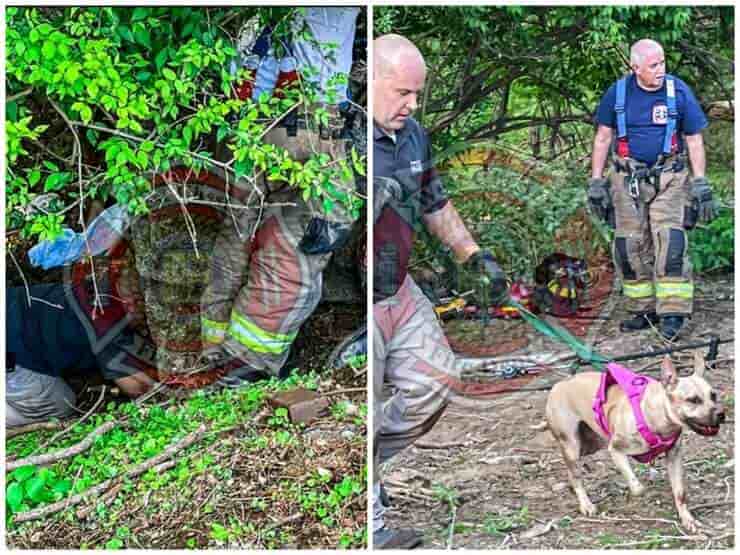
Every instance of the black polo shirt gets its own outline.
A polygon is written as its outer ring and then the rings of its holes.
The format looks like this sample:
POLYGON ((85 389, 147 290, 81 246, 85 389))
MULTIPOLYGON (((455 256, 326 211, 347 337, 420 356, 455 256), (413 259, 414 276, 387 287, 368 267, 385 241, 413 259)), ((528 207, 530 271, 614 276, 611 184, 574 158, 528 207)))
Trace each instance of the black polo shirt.
MULTIPOLYGON (((403 128, 397 131, 395 140, 374 125, 374 148, 373 165, 374 177, 391 179, 397 182, 399 191, 379 209, 381 213, 375 218, 374 233, 374 303, 395 294, 407 275, 408 263, 413 243, 414 231, 421 223, 421 215, 432 213, 444 207, 448 199, 432 159, 430 143, 426 133, 416 120, 409 118, 403 128)), ((374 194, 380 199, 378 188, 387 186, 387 182, 374 179, 374 194)))

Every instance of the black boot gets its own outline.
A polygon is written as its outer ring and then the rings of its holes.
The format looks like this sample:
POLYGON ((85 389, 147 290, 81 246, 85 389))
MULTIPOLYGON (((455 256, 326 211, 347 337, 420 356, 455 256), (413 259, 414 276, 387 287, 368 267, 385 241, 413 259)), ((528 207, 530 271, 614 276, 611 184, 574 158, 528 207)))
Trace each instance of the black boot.
POLYGON ((635 313, 630 319, 624 320, 620 323, 620 331, 625 332, 640 331, 648 328, 658 323, 659 319, 657 315, 654 311, 647 312, 635 313))
POLYGON ((380 484, 380 490, 379 499, 381 503, 384 507, 388 508, 391 506, 390 499, 386 491, 382 482, 380 484))
POLYGON ((373 545, 375 549, 412 549, 421 545, 423 538, 422 534, 418 531, 413 529, 391 529, 384 527, 373 533, 373 545))
POLYGON ((660 324, 660 331, 664 338, 670 341, 674 340, 677 336, 684 323, 684 317, 679 315, 673 315, 661 317, 660 324))
POLYGON ((270 376, 267 372, 253 369, 247 366, 242 366, 231 370, 225 375, 217 380, 214 385, 218 387, 237 389, 243 386, 264 380, 268 380, 270 376))

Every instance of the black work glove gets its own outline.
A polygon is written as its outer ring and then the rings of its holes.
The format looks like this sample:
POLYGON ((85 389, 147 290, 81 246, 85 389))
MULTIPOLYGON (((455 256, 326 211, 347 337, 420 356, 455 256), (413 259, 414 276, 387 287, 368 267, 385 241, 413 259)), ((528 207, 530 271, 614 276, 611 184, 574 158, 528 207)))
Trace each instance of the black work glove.
POLYGON ((710 185, 705 177, 696 177, 691 180, 690 185, 690 197, 694 209, 698 216, 698 221, 706 223, 711 221, 716 215, 716 208, 714 204, 712 191, 710 185))
POLYGON ((605 223, 612 225, 613 221, 613 206, 611 197, 609 180, 604 178, 590 178, 588 184, 588 199, 592 212, 601 220, 605 223))
POLYGON ((472 255, 465 263, 465 267, 468 271, 478 274, 478 282, 482 289, 482 301, 490 300, 492 306, 502 306, 509 300, 509 288, 506 275, 497 263, 490 251, 484 250, 480 250, 472 255))
POLYGON ((351 224, 347 223, 333 222, 328 221, 320 217, 313 217, 310 222, 299 245, 302 252, 311 255, 317 255, 329 253, 337 250, 345 245, 350 236, 351 224))

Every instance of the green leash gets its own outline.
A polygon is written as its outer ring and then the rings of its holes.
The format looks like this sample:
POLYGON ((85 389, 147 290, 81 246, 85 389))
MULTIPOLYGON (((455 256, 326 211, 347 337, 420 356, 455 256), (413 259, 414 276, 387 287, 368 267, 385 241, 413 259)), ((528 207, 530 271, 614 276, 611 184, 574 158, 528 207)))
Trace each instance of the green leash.
POLYGON ((602 370, 605 364, 612 360, 597 352, 574 336, 564 328, 559 326, 555 326, 539 318, 515 300, 509 298, 507 305, 517 309, 525 320, 536 330, 547 337, 563 344, 571 348, 582 362, 592 365, 595 368, 602 370))

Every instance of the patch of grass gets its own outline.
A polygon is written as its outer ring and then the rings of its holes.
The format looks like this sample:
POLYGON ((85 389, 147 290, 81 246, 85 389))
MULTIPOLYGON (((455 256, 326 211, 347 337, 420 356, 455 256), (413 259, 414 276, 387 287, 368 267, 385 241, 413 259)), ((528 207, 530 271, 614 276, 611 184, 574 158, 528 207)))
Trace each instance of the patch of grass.
POLYGON ((475 527, 467 524, 460 523, 456 523, 454 527, 454 533, 457 534, 464 534, 475 529, 475 527))
MULTIPOLYGON (((178 465, 164 472, 149 471, 136 480, 123 480, 120 493, 107 505, 99 502, 87 519, 107 535, 92 541, 75 540, 69 547, 120 549, 137 546, 158 536, 151 530, 140 533, 136 544, 131 545, 130 529, 137 527, 140 519, 157 521, 177 544, 168 547, 199 549, 215 544, 257 548, 276 548, 295 544, 296 537, 327 547, 362 548, 367 542, 364 523, 366 469, 364 465, 364 436, 360 434, 350 440, 338 439, 336 447, 301 434, 306 425, 292 425, 286 409, 273 409, 257 426, 240 428, 266 409, 268 397, 275 391, 300 387, 318 389, 318 374, 295 375, 283 382, 268 380, 233 390, 198 391, 189 398, 163 406, 141 408, 131 403, 111 403, 85 423, 74 425, 63 438, 43 450, 51 452, 73 445, 102 423, 113 420, 127 423, 98 438, 88 451, 44 469, 28 468, 19 485, 25 493, 24 482, 44 473, 50 492, 58 482, 70 486, 52 497, 38 497, 38 506, 86 489, 106 479, 117 476, 136 463, 151 458, 204 422, 213 432, 240 427, 238 435, 208 433, 201 441, 178 454, 178 465), (243 500, 236 510, 229 501, 228 487, 242 487, 259 479, 261 495, 243 500), (277 456, 291 463, 284 467, 293 478, 279 481, 270 462, 277 456), (301 524, 272 528, 276 515, 288 516, 299 512, 303 515, 301 524), (196 532, 185 538, 166 527, 171 519, 196 532), (245 456, 255 464, 240 465, 245 456)), ((13 438, 6 443, 8 456, 22 457, 37 450, 54 432, 38 432, 13 438)), ((12 511, 8 509, 9 533, 20 539, 33 531, 35 523, 12 525, 12 511)), ((366 405, 342 417, 365 427, 366 405)), ((71 508, 60 519, 66 529, 81 532, 71 508)), ((6 505, 12 500, 17 511, 32 507, 6 495, 6 505)), ((9 472, 8 486, 15 481, 9 472)))
POLYGON ((523 506, 515 513, 505 515, 491 514, 487 514, 484 524, 484 531, 488 534, 494 536, 502 536, 515 529, 525 527, 531 522, 531 517, 527 506, 523 506))
POLYGON ((351 534, 343 534, 340 538, 338 547, 344 549, 361 548, 367 544, 367 528, 363 526, 362 530, 358 530, 351 534))
POLYGON ((618 544, 623 543, 627 541, 613 534, 609 533, 600 533, 596 538, 596 542, 600 545, 606 547, 618 544))
POLYGON ((253 535, 255 531, 253 523, 243 523, 235 518, 230 518, 228 525, 225 526, 217 522, 211 523, 211 529, 208 535, 219 544, 230 544, 245 536, 253 535))
POLYGON ((367 403, 362 403, 358 406, 348 401, 337 401, 330 406, 330 412, 335 420, 342 422, 351 422, 356 425, 361 426, 367 421, 367 403))
POLYGON ((304 510, 314 515, 324 524, 328 526, 334 526, 342 512, 343 508, 347 501, 365 491, 364 478, 367 470, 363 469, 360 476, 344 476, 340 482, 329 469, 319 468, 303 483, 295 484, 293 488, 294 494, 300 505, 304 510))

